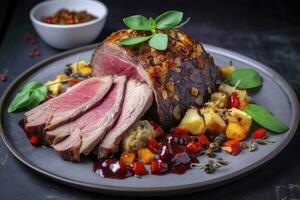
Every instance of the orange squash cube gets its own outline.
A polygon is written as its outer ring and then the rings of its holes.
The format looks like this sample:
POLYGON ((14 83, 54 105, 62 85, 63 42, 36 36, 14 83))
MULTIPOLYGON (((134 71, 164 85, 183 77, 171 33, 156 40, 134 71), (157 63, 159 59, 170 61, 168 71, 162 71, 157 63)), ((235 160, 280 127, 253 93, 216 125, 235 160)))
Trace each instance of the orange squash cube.
POLYGON ((142 148, 138 150, 138 156, 140 160, 141 161, 145 163, 146 164, 147 164, 151 163, 154 159, 154 154, 147 148, 142 148))
POLYGON ((248 133, 244 127, 238 123, 230 122, 227 127, 226 130, 226 134, 227 138, 231 139, 235 139, 241 141, 245 139, 247 137, 248 133))
POLYGON ((121 161, 129 165, 134 163, 136 158, 136 154, 131 152, 124 152, 121 154, 120 161, 121 161))

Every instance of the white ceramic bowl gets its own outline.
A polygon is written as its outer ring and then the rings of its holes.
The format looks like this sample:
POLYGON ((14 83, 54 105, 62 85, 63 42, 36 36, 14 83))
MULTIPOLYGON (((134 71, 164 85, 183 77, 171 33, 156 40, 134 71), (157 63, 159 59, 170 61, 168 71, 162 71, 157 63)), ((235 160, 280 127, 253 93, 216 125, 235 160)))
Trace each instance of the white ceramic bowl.
POLYGON ((62 49, 68 49, 84 45, 90 43, 97 38, 103 27, 105 23, 107 14, 107 7, 102 3, 98 1, 90 0, 48 0, 40 3, 33 7, 30 12, 30 18, 34 27, 41 38, 49 45, 55 48, 62 49), (41 21, 42 17, 54 15, 54 13, 63 8, 70 10, 80 11, 84 10, 93 15, 98 18, 85 23, 76 24, 72 25, 64 25, 48 24, 41 21))

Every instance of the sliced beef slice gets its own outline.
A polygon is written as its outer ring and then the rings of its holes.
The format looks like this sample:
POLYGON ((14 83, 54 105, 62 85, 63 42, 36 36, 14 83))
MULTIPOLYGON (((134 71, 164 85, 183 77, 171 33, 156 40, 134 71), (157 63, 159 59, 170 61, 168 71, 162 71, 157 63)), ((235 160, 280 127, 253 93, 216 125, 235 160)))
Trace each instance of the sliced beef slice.
POLYGON ((129 78, 134 78, 138 80, 147 82, 154 92, 156 104, 155 108, 161 125, 165 128, 169 128, 178 124, 186 111, 191 106, 202 106, 208 100, 209 94, 217 89, 217 84, 220 79, 219 71, 212 58, 204 49, 202 45, 181 31, 177 30, 169 30, 168 35, 169 40, 167 49, 163 51, 154 49, 149 46, 147 42, 133 46, 123 46, 119 44, 118 40, 130 37, 145 36, 145 32, 132 30, 121 30, 113 33, 102 42, 94 53, 92 59, 91 65, 93 66, 94 72, 98 75, 118 74, 125 75, 129 78))
POLYGON ((128 81, 125 94, 124 101, 122 107, 121 113, 116 123, 113 128, 109 131, 99 145, 98 154, 99 157, 103 157, 107 156, 107 154, 115 152, 118 148, 121 141, 126 134, 128 129, 138 120, 142 117, 145 112, 149 109, 152 103, 153 99, 153 94, 151 89, 146 83, 142 83, 132 79, 128 81))
POLYGON ((119 116, 120 114, 124 97, 124 93, 126 86, 126 76, 122 76, 114 79, 114 83, 111 89, 104 98, 102 102, 97 106, 80 117, 75 120, 61 126, 53 130, 46 132, 46 136, 51 139, 54 144, 53 148, 66 160, 79 161, 80 159, 80 154, 88 155, 92 149, 100 142, 103 137, 111 128, 119 116), (60 143, 56 143, 60 141, 60 143))
POLYGON ((98 104, 109 90, 113 84, 113 80, 112 76, 108 76, 101 78, 91 78, 83 81, 70 88, 64 93, 54 98, 53 98, 25 113, 25 130, 28 132, 42 133, 46 130, 50 130, 59 126, 60 125, 72 120, 83 114, 98 104))

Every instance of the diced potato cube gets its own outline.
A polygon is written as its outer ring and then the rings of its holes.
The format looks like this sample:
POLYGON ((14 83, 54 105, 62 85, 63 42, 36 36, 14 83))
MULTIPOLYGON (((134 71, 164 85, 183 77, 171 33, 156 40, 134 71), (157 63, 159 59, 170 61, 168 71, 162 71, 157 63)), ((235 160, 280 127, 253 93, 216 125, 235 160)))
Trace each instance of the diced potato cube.
POLYGON ((210 100, 215 103, 216 106, 220 108, 227 108, 229 99, 229 97, 227 93, 217 92, 216 92, 211 95, 211 99, 210 100))
POLYGON ((135 153, 131 152, 123 152, 121 155, 120 160, 125 163, 128 164, 133 164, 135 161, 136 157, 135 153))
POLYGON ((55 82, 56 81, 63 81, 69 78, 68 77, 68 76, 64 74, 59 74, 57 75, 56 76, 55 82))
POLYGON ((243 126, 238 123, 230 122, 227 127, 226 130, 226 134, 227 138, 231 139, 235 139, 240 141, 244 140, 247 136, 247 132, 244 126, 243 126))
POLYGON ((226 124, 222 117, 221 117, 219 113, 215 112, 211 107, 208 107, 202 110, 202 114, 204 117, 205 123, 207 128, 210 133, 224 133, 226 129, 226 124))
POLYGON ((64 88, 63 89, 62 83, 59 83, 61 82, 55 80, 53 81, 50 80, 46 82, 45 85, 47 86, 48 90, 53 96, 57 96, 58 95, 62 92, 64 88))
POLYGON ((205 123, 203 117, 201 116, 200 115, 196 109, 188 109, 179 125, 179 127, 187 130, 194 135, 198 135, 203 134, 205 133, 206 129, 205 123))
POLYGON ((247 133, 250 129, 252 122, 252 117, 246 113, 236 108, 230 108, 226 114, 226 117, 229 123, 231 122, 234 123, 238 123, 245 128, 245 129, 247 133))
POLYGON ((235 91, 236 92, 237 92, 235 88, 227 84, 222 83, 219 87, 218 90, 219 92, 223 92, 229 94, 227 95, 231 95, 231 93, 235 91))
POLYGON ((219 68, 221 69, 220 70, 221 75, 224 79, 228 78, 231 73, 235 70, 235 67, 231 65, 228 66, 219 68))
POLYGON ((147 148, 142 148, 138 150, 138 156, 140 160, 146 164, 150 164, 154 159, 154 154, 147 148))
POLYGON ((56 79, 52 81, 52 80, 47 81, 45 84, 47 86, 48 90, 52 95, 56 96, 60 94, 64 89, 63 85, 62 85, 61 81, 66 80, 68 77, 64 74, 58 74, 56 77, 56 79))

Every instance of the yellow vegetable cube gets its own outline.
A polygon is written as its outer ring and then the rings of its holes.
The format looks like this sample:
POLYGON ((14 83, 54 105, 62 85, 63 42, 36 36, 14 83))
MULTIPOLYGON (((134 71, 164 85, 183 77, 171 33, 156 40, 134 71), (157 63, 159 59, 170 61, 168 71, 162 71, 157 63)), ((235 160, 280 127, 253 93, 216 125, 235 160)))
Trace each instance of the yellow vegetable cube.
POLYGON ((76 62, 71 65, 72 73, 75 74, 73 73, 78 73, 82 76, 87 76, 92 74, 92 69, 90 65, 85 61, 83 60, 79 60, 81 61, 76 62))
POLYGON ((224 120, 219 113, 215 112, 212 107, 207 107, 201 111, 204 117, 205 123, 207 128, 210 133, 224 133, 226 129, 226 124, 224 120))
POLYGON ((205 123, 203 117, 199 115, 198 111, 195 109, 188 109, 179 125, 180 128, 183 128, 187 130, 194 135, 198 135, 203 134, 205 133, 206 129, 205 123))
POLYGON ((45 85, 47 86, 48 90, 53 96, 57 96, 58 95, 63 91, 63 87, 61 83, 56 81, 57 80, 52 81, 50 80, 46 82, 45 85))
POLYGON ((246 113, 240 110, 235 108, 230 108, 226 114, 226 117, 229 123, 231 122, 235 123, 239 123, 240 125, 244 127, 247 132, 249 131, 252 123, 252 117, 246 113))
POLYGON ((227 108, 229 99, 229 95, 226 93, 218 92, 216 92, 212 94, 210 100, 216 104, 214 105, 220 108, 227 108))
POLYGON ((44 84, 47 86, 48 90, 52 95, 56 96, 60 94, 64 89, 63 85, 62 85, 61 81, 65 80, 69 77, 64 74, 58 74, 56 77, 56 79, 52 81, 53 80, 49 80, 44 84))
POLYGON ((220 68, 220 71, 221 75, 224 79, 229 77, 229 76, 235 69, 235 67, 231 65, 228 66, 220 68))
POLYGON ((62 81, 68 79, 68 76, 64 74, 59 74, 57 75, 56 76, 55 82, 56 81, 62 81))
POLYGON ((227 127, 226 130, 226 134, 227 138, 231 139, 235 139, 240 141, 244 140, 247 136, 247 132, 248 133, 244 127, 238 123, 230 122, 227 127))

